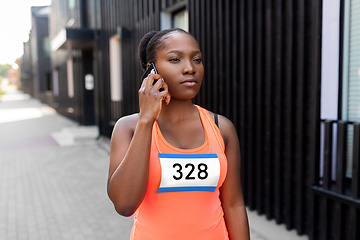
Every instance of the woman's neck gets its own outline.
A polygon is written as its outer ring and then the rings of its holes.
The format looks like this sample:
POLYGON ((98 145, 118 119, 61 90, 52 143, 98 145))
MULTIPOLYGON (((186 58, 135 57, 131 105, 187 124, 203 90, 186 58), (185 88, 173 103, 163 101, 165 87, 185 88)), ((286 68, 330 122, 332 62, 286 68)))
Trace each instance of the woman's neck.
POLYGON ((159 119, 173 122, 177 122, 190 117, 195 113, 197 113, 197 109, 194 106, 191 100, 183 100, 171 99, 169 105, 166 105, 164 101, 162 108, 162 109, 160 113, 159 119))

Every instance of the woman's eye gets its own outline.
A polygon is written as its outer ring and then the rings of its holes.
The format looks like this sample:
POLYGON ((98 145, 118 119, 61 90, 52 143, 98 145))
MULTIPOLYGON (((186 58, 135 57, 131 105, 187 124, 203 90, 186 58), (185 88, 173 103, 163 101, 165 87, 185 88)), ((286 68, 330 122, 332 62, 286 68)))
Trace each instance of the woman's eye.
POLYGON ((198 58, 193 60, 197 63, 201 63, 202 61, 202 59, 200 58, 198 58))
POLYGON ((171 62, 177 62, 181 61, 177 58, 172 58, 168 60, 171 62))

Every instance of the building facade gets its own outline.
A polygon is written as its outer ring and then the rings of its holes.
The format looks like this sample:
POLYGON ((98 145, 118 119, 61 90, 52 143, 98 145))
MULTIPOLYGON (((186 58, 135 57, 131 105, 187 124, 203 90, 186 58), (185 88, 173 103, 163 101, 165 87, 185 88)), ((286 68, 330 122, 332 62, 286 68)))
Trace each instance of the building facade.
POLYGON ((23 43, 23 45, 24 53, 21 59, 22 59, 21 64, 21 88, 24 92, 29 94, 33 96, 32 74, 32 70, 31 68, 32 64, 31 59, 31 54, 29 41, 23 43))
POLYGON ((95 30, 92 19, 96 16, 93 12, 94 8, 91 4, 96 1, 87 1, 83 0, 79 1, 73 0, 67 1, 52 1, 50 21, 49 20, 50 33, 51 58, 55 109, 59 112, 83 125, 95 125, 95 103, 94 99, 93 68, 94 36, 95 30), (91 82, 85 85, 86 80, 91 82))
POLYGON ((32 26, 28 42, 24 44, 24 51, 22 71, 22 76, 23 90, 32 96, 38 98, 51 105, 52 85, 51 75, 50 52, 48 21, 48 17, 51 9, 47 6, 43 6, 39 7, 31 7, 31 26, 32 26))
POLYGON ((242 181, 245 200, 248 207, 279 223, 284 223, 288 229, 296 229, 299 235, 307 234, 310 239, 339 239, 352 240, 359 239, 360 211, 360 126, 358 122, 360 118, 359 56, 360 42, 358 31, 360 0, 335 0, 323 1, 301 0, 286 1, 276 0, 101 0, 53 0, 49 20, 51 53, 52 91, 56 110, 84 125, 97 125, 102 135, 110 137, 115 121, 121 117, 138 111, 138 93, 142 72, 137 57, 137 46, 143 35, 152 30, 159 30, 172 27, 180 27, 189 31, 198 41, 203 54, 205 71, 203 85, 194 102, 212 111, 226 116, 235 124, 240 140, 242 163, 242 181))

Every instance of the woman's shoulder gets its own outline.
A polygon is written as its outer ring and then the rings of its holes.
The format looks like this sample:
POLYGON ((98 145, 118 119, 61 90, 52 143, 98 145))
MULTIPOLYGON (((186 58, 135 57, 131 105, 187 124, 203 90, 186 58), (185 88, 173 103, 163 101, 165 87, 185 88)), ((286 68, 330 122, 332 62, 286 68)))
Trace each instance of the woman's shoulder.
POLYGON ((215 115, 217 115, 218 121, 218 127, 223 138, 226 145, 226 142, 230 134, 233 134, 234 131, 236 131, 234 126, 232 122, 226 117, 222 115, 214 113, 208 110, 207 110, 209 113, 212 119, 215 121, 215 115))
POLYGON ((123 134, 126 132, 134 132, 139 118, 139 114, 137 113, 135 113, 130 115, 124 116, 117 120, 114 127, 113 134, 123 134))
POLYGON ((226 128, 233 126, 233 123, 226 117, 222 115, 218 114, 215 113, 209 110, 207 110, 213 120, 215 121, 215 115, 217 115, 219 123, 219 128, 221 125, 226 128))

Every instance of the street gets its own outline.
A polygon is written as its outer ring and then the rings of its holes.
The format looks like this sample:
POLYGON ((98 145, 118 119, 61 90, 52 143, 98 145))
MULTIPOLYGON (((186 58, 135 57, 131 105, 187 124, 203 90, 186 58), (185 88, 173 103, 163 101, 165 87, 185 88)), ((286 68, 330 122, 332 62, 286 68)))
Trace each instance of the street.
POLYGON ((37 100, 18 92, 10 87, 8 95, 4 95, 0 101, 0 189, 1 193, 0 202, 0 239, 12 240, 17 239, 32 239, 36 240, 65 239, 129 239, 133 219, 122 217, 116 213, 106 193, 106 186, 109 157, 106 143, 101 144, 101 140, 97 140, 76 143, 66 146, 60 146, 50 135, 66 127, 77 127, 76 123, 58 114, 52 109, 41 103, 37 100))

